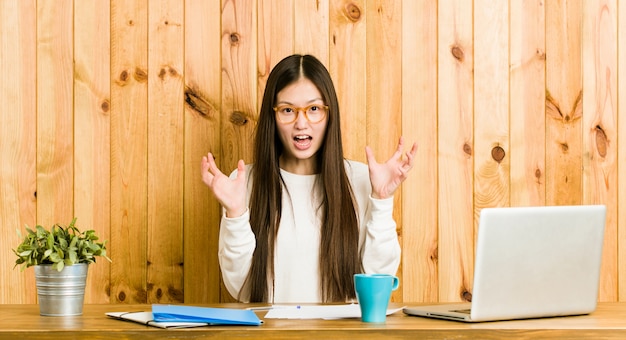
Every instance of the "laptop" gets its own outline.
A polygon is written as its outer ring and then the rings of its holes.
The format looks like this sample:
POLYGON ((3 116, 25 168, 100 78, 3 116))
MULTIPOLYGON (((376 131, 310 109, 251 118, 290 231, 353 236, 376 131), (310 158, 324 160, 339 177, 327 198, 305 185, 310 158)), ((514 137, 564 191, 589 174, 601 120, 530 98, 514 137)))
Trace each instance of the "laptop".
POLYGON ((597 304, 606 212, 605 205, 582 205, 578 206, 556 206, 485 208, 481 210, 476 248, 472 303, 447 303, 435 305, 409 306, 402 309, 406 315, 437 318, 467 322, 478 322, 588 314, 595 310, 597 304))

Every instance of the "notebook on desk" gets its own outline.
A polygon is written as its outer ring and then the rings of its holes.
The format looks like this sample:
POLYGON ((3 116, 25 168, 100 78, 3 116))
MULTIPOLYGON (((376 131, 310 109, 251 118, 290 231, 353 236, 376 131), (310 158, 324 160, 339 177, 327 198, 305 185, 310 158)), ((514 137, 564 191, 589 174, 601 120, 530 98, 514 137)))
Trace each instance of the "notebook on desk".
POLYGON ((567 206, 486 208, 481 211, 477 238, 472 299, 472 303, 444 304, 424 306, 409 306, 403 309, 404 314, 469 322, 491 321, 587 314, 594 311, 597 303, 606 213, 606 207, 602 205, 581 206, 567 206))

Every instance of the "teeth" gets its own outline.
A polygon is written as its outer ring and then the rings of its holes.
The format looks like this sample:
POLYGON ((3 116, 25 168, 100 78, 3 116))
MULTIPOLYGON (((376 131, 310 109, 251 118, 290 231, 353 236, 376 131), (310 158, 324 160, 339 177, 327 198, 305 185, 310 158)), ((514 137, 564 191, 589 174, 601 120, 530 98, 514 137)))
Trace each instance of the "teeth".
POLYGON ((293 139, 300 140, 304 140, 309 139, 309 136, 295 136, 295 138, 293 139))

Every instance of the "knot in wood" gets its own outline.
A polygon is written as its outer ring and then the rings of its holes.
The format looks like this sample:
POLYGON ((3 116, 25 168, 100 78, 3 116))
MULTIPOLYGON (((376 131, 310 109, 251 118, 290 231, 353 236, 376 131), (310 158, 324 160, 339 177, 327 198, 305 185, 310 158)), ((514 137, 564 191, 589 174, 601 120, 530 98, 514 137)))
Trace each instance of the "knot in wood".
POLYGON ((491 152, 491 155, 494 160, 499 163, 503 160, 505 156, 505 152, 503 148, 499 146, 497 146, 493 148, 491 152))
POLYGON ((353 22, 357 22, 360 19, 361 15, 361 10, 356 4, 352 3, 348 3, 345 7, 345 12, 348 19, 353 22))
POLYGON ((189 107, 200 114, 201 116, 208 117, 209 113, 210 113, 211 107, 210 103, 205 99, 191 87, 187 86, 184 93, 185 101, 189 107))
POLYGON ((540 60, 546 60, 546 55, 544 51, 538 48, 536 51, 537 58, 540 60))
POLYGON ((595 132, 596 145, 597 151, 600 156, 604 158, 607 154, 608 144, 608 139, 606 134, 603 129, 599 126, 596 126, 595 132))
POLYGON ((110 101, 108 100, 104 100, 101 104, 101 110, 105 113, 109 111, 110 109, 110 101))
POLYGON ((461 297, 464 301, 471 302, 472 300, 472 293, 466 290, 464 290, 461 295, 461 297))
POLYGON ((135 80, 139 82, 147 82, 148 76, 147 71, 138 67, 135 68, 134 76, 135 80))
POLYGON ((120 74, 119 79, 122 83, 126 83, 127 82, 129 77, 128 72, 127 70, 123 70, 120 74))
POLYGON ((472 155, 472 147, 467 143, 466 142, 463 146, 463 152, 470 156, 472 155))
POLYGON ((238 45, 240 38, 239 34, 235 33, 231 33, 230 36, 230 41, 231 45, 238 45))
POLYGON ((456 59, 461 62, 464 61, 464 54, 463 49, 459 46, 453 46, 451 49, 451 53, 455 59, 456 59))
POLYGON ((245 125, 248 121, 247 117, 246 117, 245 113, 244 113, 240 111, 233 111, 230 116, 230 117, 229 121, 235 125, 241 126, 245 125))

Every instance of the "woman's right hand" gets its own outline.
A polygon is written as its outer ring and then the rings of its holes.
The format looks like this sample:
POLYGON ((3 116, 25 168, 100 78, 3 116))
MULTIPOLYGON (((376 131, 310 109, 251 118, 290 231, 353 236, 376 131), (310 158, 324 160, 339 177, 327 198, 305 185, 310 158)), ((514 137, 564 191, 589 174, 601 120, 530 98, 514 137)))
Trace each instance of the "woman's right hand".
POLYGON ((226 217, 237 217, 243 215, 247 209, 246 196, 245 164, 243 160, 238 161, 236 178, 232 179, 222 173, 217 166, 214 158, 212 154, 208 152, 208 156, 202 156, 201 167, 202 181, 210 188, 217 199, 224 208, 226 212, 226 217))

